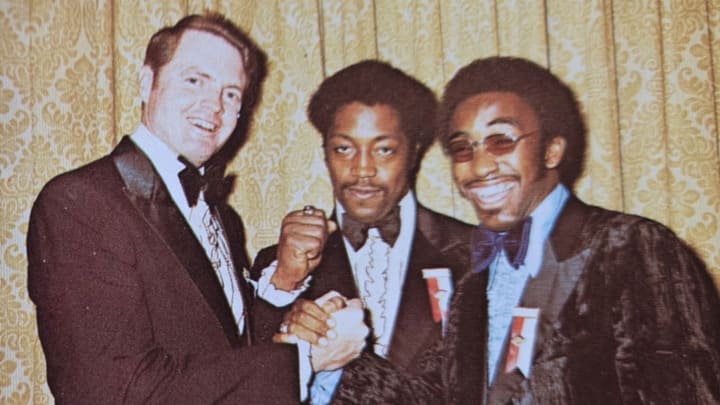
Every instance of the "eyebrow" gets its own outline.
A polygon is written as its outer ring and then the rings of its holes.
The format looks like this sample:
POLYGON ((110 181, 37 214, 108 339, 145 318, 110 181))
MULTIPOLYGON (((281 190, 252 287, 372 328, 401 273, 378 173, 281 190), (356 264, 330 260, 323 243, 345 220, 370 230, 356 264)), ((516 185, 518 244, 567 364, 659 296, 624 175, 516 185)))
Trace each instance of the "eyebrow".
MULTIPOLYGON (((381 134, 373 138, 374 143, 375 142, 387 140, 392 140, 402 138, 405 136, 401 133, 397 134, 381 134)), ((354 141, 352 140, 356 138, 347 134, 338 132, 333 134, 332 132, 328 134, 327 139, 331 138, 336 137, 342 138, 349 141, 354 141)))
MULTIPOLYGON (((503 124, 510 125, 520 129, 520 124, 518 120, 512 117, 498 117, 493 119, 486 124, 488 126, 503 124)), ((471 136, 465 131, 456 131, 449 135, 447 139, 450 141, 457 137, 466 136, 471 136)))
MULTIPOLYGON (((180 71, 182 75, 183 74, 195 74, 209 80, 213 79, 213 76, 207 73, 199 67, 194 65, 186 67, 180 71)), ((238 90, 239 92, 244 93, 244 90, 247 85, 247 79, 244 74, 241 79, 240 83, 231 83, 227 85, 221 86, 224 88, 233 88, 238 90)))
POLYGON ((520 124, 518 120, 512 117, 497 117, 499 118, 495 118, 486 124, 489 126, 499 124, 508 124, 516 127, 520 127, 520 124))
POLYGON ((468 136, 469 135, 467 132, 463 131, 456 131, 448 136, 448 141, 452 140, 458 137, 464 136, 468 136))

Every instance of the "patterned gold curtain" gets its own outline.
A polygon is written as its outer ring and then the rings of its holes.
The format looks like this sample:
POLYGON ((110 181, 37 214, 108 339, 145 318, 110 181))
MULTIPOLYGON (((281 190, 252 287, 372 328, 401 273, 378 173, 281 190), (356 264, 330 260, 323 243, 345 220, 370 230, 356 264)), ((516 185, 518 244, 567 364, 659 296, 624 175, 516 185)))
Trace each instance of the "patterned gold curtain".
MULTIPOLYGON (((720 0, 493 0, 114 0, 2 0, 0 8, 0 404, 45 404, 54 402, 46 386, 45 363, 36 333, 33 307, 26 293, 25 236, 31 204, 44 183, 55 175, 108 153, 122 135, 133 131, 140 115, 136 79, 148 37, 161 26, 173 23, 183 15, 208 9, 223 12, 248 30, 269 55, 270 72, 250 140, 230 167, 240 176, 231 202, 245 218, 251 254, 276 240, 283 213, 309 202, 330 210, 332 201, 318 137, 303 114, 309 96, 323 78, 362 58, 385 59, 421 79, 438 92, 458 68, 476 58, 498 54, 522 56, 543 64, 571 83, 582 102, 590 131, 589 153, 585 173, 576 191, 587 201, 606 207, 647 216, 670 226, 701 253, 720 285, 720 162, 718 128, 720 108, 720 0)), ((446 160, 436 146, 425 160, 417 190, 421 201, 438 210, 474 222, 474 215, 453 187, 446 160)))

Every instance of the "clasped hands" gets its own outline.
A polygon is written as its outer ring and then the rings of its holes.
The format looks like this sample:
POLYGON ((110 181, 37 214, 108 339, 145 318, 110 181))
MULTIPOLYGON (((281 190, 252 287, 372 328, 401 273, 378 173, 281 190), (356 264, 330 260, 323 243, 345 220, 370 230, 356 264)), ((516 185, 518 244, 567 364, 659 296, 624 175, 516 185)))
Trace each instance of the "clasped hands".
POLYGON ((313 371, 332 370, 342 367, 359 356, 365 347, 369 329, 364 322, 364 313, 362 302, 358 299, 347 299, 335 291, 331 291, 314 301, 301 299, 297 300, 290 311, 286 313, 279 332, 274 335, 273 340, 279 343, 296 343, 301 339, 311 344, 310 354, 313 371))

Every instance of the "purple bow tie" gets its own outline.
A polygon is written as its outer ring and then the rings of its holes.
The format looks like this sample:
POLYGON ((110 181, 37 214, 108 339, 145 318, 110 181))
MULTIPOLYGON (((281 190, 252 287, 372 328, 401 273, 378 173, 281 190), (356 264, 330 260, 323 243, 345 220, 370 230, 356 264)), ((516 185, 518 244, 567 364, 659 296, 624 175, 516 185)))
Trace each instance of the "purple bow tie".
POLYGON ((473 233, 472 242, 473 249, 472 254, 472 266, 473 272, 481 272, 485 270, 500 252, 504 249, 506 253, 511 265, 516 269, 523 264, 528 250, 530 231, 533 218, 529 217, 508 231, 499 233, 488 229, 481 225, 476 228, 473 233))

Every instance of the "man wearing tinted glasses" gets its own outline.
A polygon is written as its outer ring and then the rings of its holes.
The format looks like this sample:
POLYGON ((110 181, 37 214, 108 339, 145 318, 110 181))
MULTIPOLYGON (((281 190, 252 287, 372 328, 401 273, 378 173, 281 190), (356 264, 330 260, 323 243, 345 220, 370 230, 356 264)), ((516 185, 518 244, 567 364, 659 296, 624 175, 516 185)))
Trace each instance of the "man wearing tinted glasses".
POLYGON ((427 357, 421 378, 389 369, 381 362, 355 361, 353 379, 348 378, 337 393, 340 402, 437 403, 639 404, 720 404, 720 299, 703 262, 666 227, 647 219, 587 205, 575 197, 570 189, 580 173, 585 145, 585 129, 576 99, 570 89, 546 69, 519 58, 497 57, 473 62, 459 71, 447 86, 441 107, 440 137, 451 160, 454 178, 463 195, 474 204, 480 223, 473 236, 473 270, 460 282, 452 306, 447 336, 427 357))

